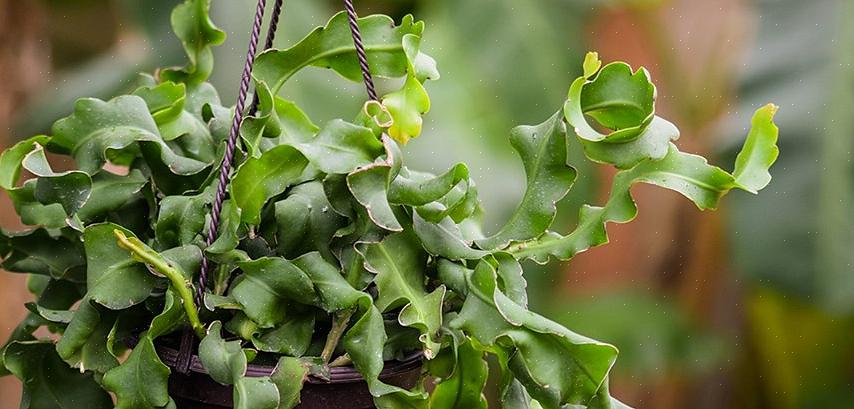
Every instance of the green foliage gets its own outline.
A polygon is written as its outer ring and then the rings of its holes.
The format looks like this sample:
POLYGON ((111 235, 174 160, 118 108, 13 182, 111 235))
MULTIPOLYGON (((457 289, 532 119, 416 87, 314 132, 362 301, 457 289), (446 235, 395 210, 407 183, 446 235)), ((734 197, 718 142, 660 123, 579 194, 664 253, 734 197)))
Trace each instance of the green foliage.
POLYGON ((34 274, 33 287, 41 294, 5 351, 5 368, 25 381, 25 407, 66 407, 65 402, 43 403, 45 396, 108 407, 104 390, 114 393, 119 408, 174 408, 167 390, 171 371, 157 356, 158 339, 189 325, 200 339, 199 357, 212 379, 233 387, 235 408, 291 408, 298 404, 301 387, 308 376, 322 376, 330 366, 350 362, 362 374, 379 408, 486 408, 483 394, 490 360, 499 364, 501 397, 506 408, 623 408, 609 393, 608 377, 618 349, 578 334, 528 310, 528 300, 521 260, 565 259, 607 241, 606 223, 628 223, 638 213, 630 191, 636 182, 656 185, 682 193, 701 209, 715 208, 722 196, 734 188, 755 192, 766 186, 777 152, 773 105, 759 110, 733 175, 675 147, 679 132, 673 124, 655 115, 655 89, 644 69, 634 71, 625 63, 602 64, 594 53, 584 61, 584 75, 573 82, 564 109, 538 125, 516 127, 509 140, 523 161, 528 189, 506 225, 490 236, 480 233, 481 205, 467 166, 460 163, 439 176, 403 167, 399 144, 419 135, 430 101, 423 82, 438 78, 434 60, 420 51, 424 24, 407 15, 397 26, 386 15, 360 18, 371 70, 379 76, 403 78, 401 88, 363 106, 353 123, 338 119, 318 128, 297 105, 276 95, 286 81, 309 66, 330 68, 348 81, 362 79, 345 14, 339 14, 289 49, 268 51, 259 56, 254 73, 261 110, 241 124, 242 155, 237 155, 217 241, 204 247, 218 163, 232 109, 222 106, 215 90, 206 81, 213 67, 211 48, 225 39, 208 17, 208 0, 187 0, 172 12, 172 24, 190 59, 186 66, 146 78, 146 85, 109 101, 82 99, 70 116, 55 123, 51 136, 38 136, 15 145, 0 157, 0 184, 31 231, 0 236, 0 252, 5 270, 34 274), (611 194, 603 206, 582 205, 577 230, 565 236, 551 231, 559 203, 569 192, 580 168, 569 159, 575 148, 591 162, 617 167, 611 194), (435 391, 405 390, 379 380, 385 360, 416 351, 424 353, 428 375, 439 378, 435 391), (195 303, 196 279, 204 253, 214 265, 212 285, 202 290, 205 309, 195 303), (279 364, 270 377, 247 377, 247 364, 257 357, 279 364), (80 170, 54 172, 45 151, 72 157, 80 170), (57 344, 36 340, 32 333, 41 326, 61 335, 57 344), (123 340, 134 330, 145 330, 127 356, 123 340), (77 388, 54 394, 59 377, 77 388), (34 371, 40 367, 56 368, 56 379, 34 371), (22 169, 35 177, 20 184, 22 169))

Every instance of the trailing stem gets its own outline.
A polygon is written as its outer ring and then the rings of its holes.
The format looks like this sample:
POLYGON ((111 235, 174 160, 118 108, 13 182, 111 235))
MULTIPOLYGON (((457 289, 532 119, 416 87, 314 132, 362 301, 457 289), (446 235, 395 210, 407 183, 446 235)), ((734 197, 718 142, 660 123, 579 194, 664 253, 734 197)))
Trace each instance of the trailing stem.
POLYGON ((179 295, 188 319, 195 333, 200 339, 205 337, 205 330, 199 318, 198 312, 194 301, 193 286, 191 282, 182 274, 174 268, 165 260, 157 254, 148 250, 146 246, 136 238, 128 238, 121 230, 114 230, 114 234, 118 240, 119 246, 128 251, 139 261, 151 266, 157 272, 169 279, 171 286, 179 295))

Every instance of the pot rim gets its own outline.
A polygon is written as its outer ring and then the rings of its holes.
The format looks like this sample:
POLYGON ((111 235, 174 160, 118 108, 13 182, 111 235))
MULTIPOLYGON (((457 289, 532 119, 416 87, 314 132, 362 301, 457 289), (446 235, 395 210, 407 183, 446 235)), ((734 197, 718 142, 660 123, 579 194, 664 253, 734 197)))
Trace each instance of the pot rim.
MULTIPOLYGON (((416 351, 405 356, 399 360, 386 361, 379 377, 384 378, 397 376, 421 367, 424 356, 423 351, 416 351)), ((312 376, 308 376, 306 382, 313 384, 343 383, 364 382, 364 377, 352 366, 330 368, 330 378, 326 380, 312 376)), ((177 364, 179 353, 177 349, 162 345, 157 345, 156 349, 163 363, 174 369, 177 364)), ((260 377, 272 375, 276 366, 248 364, 246 374, 251 377, 260 377)), ((208 375, 197 354, 192 354, 189 368, 191 372, 208 375)))

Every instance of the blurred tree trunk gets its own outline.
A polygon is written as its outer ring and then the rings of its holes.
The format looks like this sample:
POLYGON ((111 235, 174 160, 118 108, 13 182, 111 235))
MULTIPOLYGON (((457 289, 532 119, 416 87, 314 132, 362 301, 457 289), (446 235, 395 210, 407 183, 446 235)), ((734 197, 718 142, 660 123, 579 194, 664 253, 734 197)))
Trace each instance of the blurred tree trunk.
MULTIPOLYGON (((45 83, 49 70, 49 48, 45 27, 46 17, 40 1, 0 0, 0 78, 2 82, 0 89, 0 148, 4 149, 12 144, 13 140, 9 130, 14 117, 24 105, 28 96, 45 83)), ((25 288, 25 276, 0 273, 0 288, 4 290, 0 302, 0 342, 4 342, 18 322, 25 314, 22 304, 29 298, 25 288)), ((12 377, 0 378, 0 409, 8 409, 17 408, 20 397, 20 383, 12 377)), ((19 222, 6 195, 0 195, 0 226, 7 228, 18 226, 19 222)))

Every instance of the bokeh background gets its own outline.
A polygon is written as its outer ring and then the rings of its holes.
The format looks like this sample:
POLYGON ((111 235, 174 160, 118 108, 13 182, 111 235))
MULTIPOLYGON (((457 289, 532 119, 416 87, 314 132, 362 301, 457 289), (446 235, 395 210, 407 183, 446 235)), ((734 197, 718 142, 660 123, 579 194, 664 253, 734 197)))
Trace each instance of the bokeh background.
MULTIPOLYGON (((676 194, 649 187, 635 188, 641 215, 631 224, 610 227, 612 243, 548 268, 526 266, 533 308, 577 331, 617 345, 622 351, 612 378, 614 395, 637 408, 854 408, 854 148, 854 0, 362 0, 356 2, 361 14, 380 12, 398 17, 411 12, 428 23, 425 45, 439 63, 444 78, 428 85, 434 107, 426 119, 425 134, 404 149, 412 167, 440 171, 461 160, 470 163, 487 211, 487 230, 496 228, 514 208, 524 189, 524 173, 506 138, 512 125, 539 123, 559 108, 587 50, 598 50, 605 60, 621 59, 648 68, 659 88, 659 112, 680 126, 684 150, 703 153, 724 166, 731 163, 754 110, 768 101, 780 104, 781 156, 773 170, 774 182, 759 195, 735 194, 726 199, 720 211, 702 213, 676 194)), ((86 96, 108 97, 126 91, 137 72, 182 62, 183 54, 168 25, 169 10, 178 0, 0 0, 0 149, 33 134, 46 132, 54 120, 69 113, 76 98, 86 96)), ((362 97, 361 85, 343 83, 330 73, 318 70, 300 75, 285 90, 287 98, 297 100, 317 122, 355 113, 362 97)), ((231 36, 216 52, 218 65, 213 79, 226 101, 233 100, 254 1, 248 0, 214 0, 213 19, 231 36)), ((288 0, 277 46, 286 47, 341 8, 338 0, 288 0)), ((0 273, 0 338, 5 338, 25 312, 25 277, 0 273)), ((571 201, 595 201, 607 193, 610 172, 591 167, 571 193, 571 201)), ((16 379, 0 378, 0 409, 15 408, 20 394, 16 379)), ((0 225, 8 230, 20 227, 5 195, 0 202, 0 225)), ((564 231, 572 227, 574 215, 564 211, 559 215, 564 231)))

